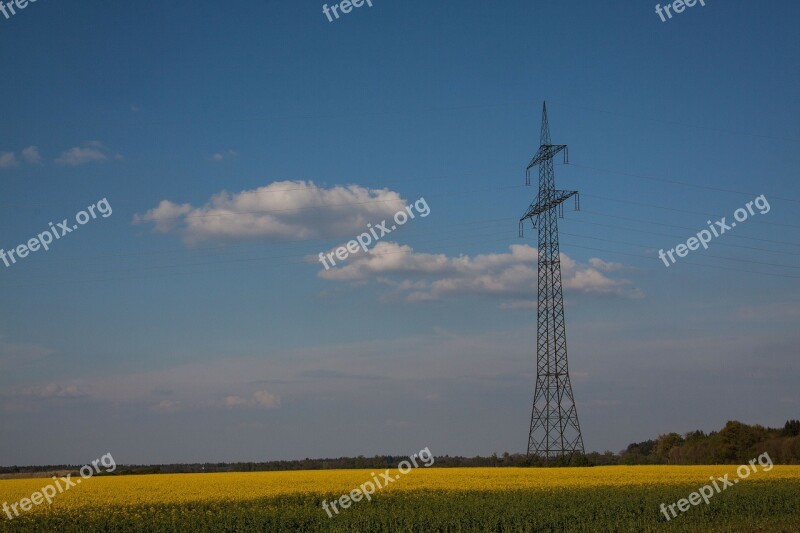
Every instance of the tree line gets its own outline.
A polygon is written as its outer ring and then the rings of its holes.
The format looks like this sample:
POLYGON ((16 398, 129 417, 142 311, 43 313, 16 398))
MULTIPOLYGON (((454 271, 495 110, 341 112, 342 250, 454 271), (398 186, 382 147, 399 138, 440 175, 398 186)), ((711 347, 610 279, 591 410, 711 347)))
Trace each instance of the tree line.
MULTIPOLYGON (((651 440, 630 444, 626 449, 616 453, 609 451, 575 456, 566 461, 545 462, 538 458, 505 452, 501 455, 467 457, 459 456, 435 456, 434 467, 490 467, 643 465, 665 464, 680 465, 707 464, 744 464, 766 451, 775 464, 800 464, 800 420, 788 420, 783 428, 771 428, 729 420, 722 430, 708 433, 698 430, 684 434, 668 433, 651 440)), ((168 473, 234 472, 308 470, 343 469, 369 469, 382 470, 396 467, 400 462, 409 459, 404 455, 381 455, 372 457, 349 457, 255 462, 142 465, 120 465, 112 475, 168 473)), ((74 472, 82 465, 47 465, 0 467, 0 475, 22 476, 45 472, 74 472)))

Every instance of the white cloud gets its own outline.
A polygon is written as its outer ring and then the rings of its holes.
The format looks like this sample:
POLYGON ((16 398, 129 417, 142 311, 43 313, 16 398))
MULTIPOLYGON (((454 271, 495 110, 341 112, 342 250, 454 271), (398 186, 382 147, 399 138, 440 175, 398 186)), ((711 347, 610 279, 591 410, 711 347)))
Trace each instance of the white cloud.
POLYGON ((177 205, 167 200, 162 200, 157 207, 150 210, 143 215, 135 214, 133 220, 136 224, 148 222, 153 223, 156 231, 163 233, 169 232, 176 228, 181 222, 181 217, 190 213, 193 209, 190 204, 177 205))
POLYGON ((613 272, 622 270, 626 268, 623 264, 614 262, 607 262, 602 260, 598 258, 590 258, 589 263, 590 265, 598 270, 605 272, 613 272))
MULTIPOLYGON (((384 241, 376 244, 370 253, 353 254, 347 263, 318 273, 321 278, 333 281, 363 282, 374 281, 390 286, 409 301, 439 300, 445 297, 472 294, 492 295, 512 299, 502 306, 509 309, 529 307, 536 297, 537 277, 537 250, 527 245, 510 245, 508 253, 450 257, 443 254, 430 254, 414 252, 410 246, 384 241)), ((565 290, 594 295, 636 298, 643 296, 639 288, 631 287, 630 280, 609 278, 596 267, 610 265, 600 260, 581 265, 562 253, 562 280, 565 290)), ((316 261, 318 257, 309 257, 308 261, 316 261)))
POLYGON ((369 189, 356 185, 338 186, 323 188, 310 181, 276 181, 266 186, 234 193, 223 191, 211 197, 204 206, 199 207, 162 200, 156 208, 134 216, 133 223, 153 223, 157 232, 173 232, 179 234, 187 245, 209 240, 263 239, 267 240, 310 239, 351 237, 365 231, 368 223, 380 222, 404 207, 405 203, 398 193, 385 189, 369 189))
POLYGON ((74 147, 62 153, 55 161, 58 165, 73 166, 77 166, 94 162, 105 161, 112 158, 117 159, 123 158, 118 154, 112 156, 102 143, 98 141, 89 141, 82 147, 74 147))
POLYGON ((246 406, 249 404, 249 400, 241 397, 235 396, 228 396, 224 399, 224 403, 226 407, 232 408, 240 406, 246 406))
POLYGON ((13 167, 18 165, 18 163, 15 154, 12 152, 0 152, 0 168, 8 168, 13 167))
POLYGON ((263 390, 255 392, 251 398, 245 398, 237 396, 227 396, 224 400, 224 405, 229 408, 244 407, 255 407, 267 409, 277 408, 280 404, 280 398, 276 395, 263 390))
POLYGON ((22 157, 27 163, 37 165, 42 163, 42 159, 37 146, 30 146, 24 149, 23 149, 21 153, 22 157))

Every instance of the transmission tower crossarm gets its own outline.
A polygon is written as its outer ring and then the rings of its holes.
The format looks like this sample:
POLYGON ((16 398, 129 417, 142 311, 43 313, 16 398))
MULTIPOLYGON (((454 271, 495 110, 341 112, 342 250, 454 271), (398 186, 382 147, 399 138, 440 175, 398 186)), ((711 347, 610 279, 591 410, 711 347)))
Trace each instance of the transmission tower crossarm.
MULTIPOLYGON (((546 145, 541 145, 539 149, 527 167, 527 171, 544 161, 551 159, 560 152, 567 149, 567 145, 556 145, 548 144, 546 145)), ((567 152, 565 152, 565 161, 567 161, 567 152)))
POLYGON ((526 185, 530 185, 530 170, 534 167, 546 161, 550 160, 563 150, 564 152, 564 162, 568 164, 568 150, 567 145, 542 144, 526 168, 526 185))
POLYGON ((578 194, 578 191, 554 190, 549 199, 541 200, 537 197, 537 201, 530 205, 523 216, 521 217, 520 221, 537 216, 539 214, 557 206, 569 198, 578 194))

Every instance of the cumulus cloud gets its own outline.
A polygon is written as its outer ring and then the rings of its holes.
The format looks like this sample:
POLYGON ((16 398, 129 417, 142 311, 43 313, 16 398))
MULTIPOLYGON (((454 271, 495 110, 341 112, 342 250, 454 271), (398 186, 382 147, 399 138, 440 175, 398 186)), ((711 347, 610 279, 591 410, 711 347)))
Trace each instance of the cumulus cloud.
POLYGON ((280 404, 280 398, 276 395, 263 390, 254 393, 251 397, 247 398, 236 396, 227 396, 224 400, 224 405, 229 408, 246 407, 254 407, 266 409, 270 409, 277 408, 280 404))
MULTIPOLYGON (((327 280, 360 283, 374 281, 389 286, 409 301, 439 300, 446 297, 473 294, 490 295, 512 299, 501 306, 510 309, 530 307, 536 298, 538 251, 529 245, 511 245, 506 253, 451 257, 444 254, 417 253, 409 246, 385 241, 377 243, 369 253, 354 254, 347 263, 319 273, 320 277, 327 280)), ((637 298, 643 295, 629 280, 609 278, 598 267, 607 269, 616 264, 590 260, 588 264, 580 264, 562 253, 562 280, 565 290, 592 295, 637 298)), ((317 257, 309 257, 308 261, 316 261, 317 257)))
POLYGON ((397 193, 386 189, 370 189, 356 185, 320 187, 309 180, 274 182, 266 186, 234 193, 223 191, 211 197, 205 205, 199 207, 163 200, 154 208, 142 214, 136 214, 133 219, 135 224, 152 223, 156 232, 179 234, 187 245, 209 240, 226 241, 249 239, 279 240, 318 239, 348 237, 363 232, 368 223, 379 222, 405 207, 404 199, 397 193))
POLYGON ((12 152, 0 152, 0 168, 8 168, 13 167, 18 165, 18 163, 15 154, 12 152))
MULTIPOLYGON (((37 146, 32 145, 22 150, 20 154, 22 159, 27 163, 33 165, 37 165, 42 163, 42 159, 37 146)), ((15 153, 13 152, 0 152, 0 168, 9 168, 18 166, 19 162, 15 153)))
POLYGON ((42 163, 42 159, 37 146, 30 146, 24 149, 23 149, 21 153, 22 157, 27 163, 37 165, 42 163))
POLYGON ((601 259, 597 258, 592 258, 588 261, 590 265, 598 270, 605 272, 613 272, 622 270, 626 268, 623 264, 615 262, 606 262, 601 259))
POLYGON ((142 215, 138 214, 134 215, 134 223, 140 223, 149 222, 154 224, 155 231, 165 233, 172 231, 179 225, 183 216, 189 214, 193 209, 190 204, 177 205, 167 200, 162 200, 157 207, 150 210, 146 213, 142 215))
POLYGON ((104 145, 97 141, 89 141, 82 147, 74 147, 62 153, 55 161, 57 164, 67 166, 77 166, 94 162, 106 161, 110 159, 121 159, 120 154, 112 155, 104 145))

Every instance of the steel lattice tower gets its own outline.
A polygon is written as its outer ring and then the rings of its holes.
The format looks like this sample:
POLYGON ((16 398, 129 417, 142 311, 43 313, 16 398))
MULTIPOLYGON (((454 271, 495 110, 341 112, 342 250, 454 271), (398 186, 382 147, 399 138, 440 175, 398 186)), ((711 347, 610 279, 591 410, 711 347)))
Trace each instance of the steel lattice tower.
POLYGON ((557 459, 569 461, 575 453, 585 453, 568 370, 563 297, 557 220, 559 215, 563 217, 563 202, 575 195, 575 208, 579 209, 578 191, 556 190, 553 159, 560 152, 564 151, 564 162, 568 163, 568 146, 551 144, 546 104, 543 103, 540 147, 526 169, 526 185, 530 185, 530 170, 539 165, 539 188, 537 198, 528 208, 520 220, 520 237, 525 219, 530 219, 534 228, 538 228, 538 291, 537 314, 537 374, 528 441, 528 456, 535 455, 547 462, 557 459))

